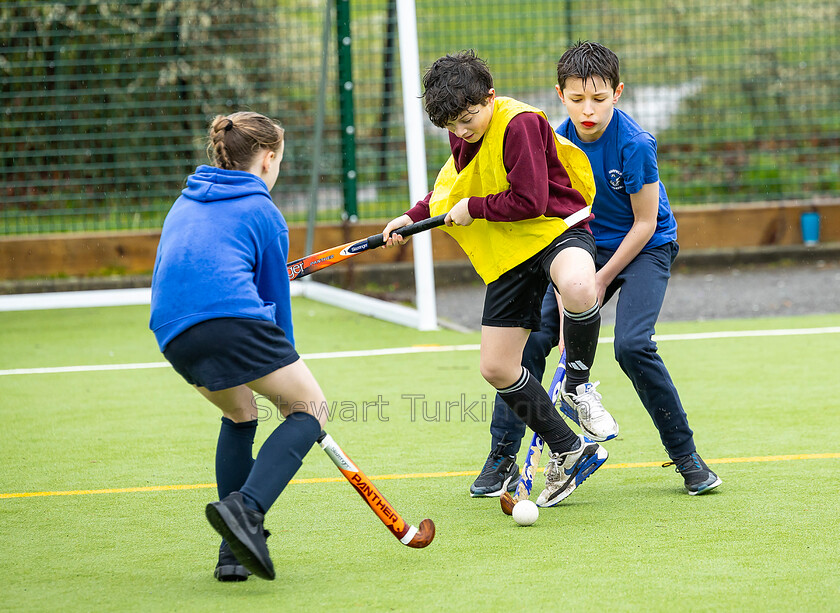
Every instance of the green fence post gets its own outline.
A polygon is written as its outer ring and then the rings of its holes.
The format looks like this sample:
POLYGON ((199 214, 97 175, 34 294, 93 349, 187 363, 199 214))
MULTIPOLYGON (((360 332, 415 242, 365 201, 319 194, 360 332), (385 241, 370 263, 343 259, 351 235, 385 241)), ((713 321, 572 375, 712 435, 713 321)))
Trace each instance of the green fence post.
POLYGON ((339 101, 341 130, 342 166, 343 173, 342 178, 344 209, 344 218, 353 221, 357 221, 357 182, 355 128, 353 91, 350 21, 350 0, 336 0, 336 12, 338 47, 338 67, 339 101))

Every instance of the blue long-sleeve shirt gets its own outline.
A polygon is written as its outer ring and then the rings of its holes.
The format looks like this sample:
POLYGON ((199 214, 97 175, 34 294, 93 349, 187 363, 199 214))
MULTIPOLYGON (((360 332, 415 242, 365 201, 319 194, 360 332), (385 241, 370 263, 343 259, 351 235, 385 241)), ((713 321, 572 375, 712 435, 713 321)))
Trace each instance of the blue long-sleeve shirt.
POLYGON ((150 326, 162 352, 172 339, 188 328, 208 319, 231 317, 274 321, 285 333, 290 342, 294 343, 291 313, 289 281, 286 269, 288 249, 288 225, 270 197, 267 185, 258 177, 248 172, 225 170, 202 164, 187 180, 187 186, 171 208, 164 222, 153 274, 150 326))

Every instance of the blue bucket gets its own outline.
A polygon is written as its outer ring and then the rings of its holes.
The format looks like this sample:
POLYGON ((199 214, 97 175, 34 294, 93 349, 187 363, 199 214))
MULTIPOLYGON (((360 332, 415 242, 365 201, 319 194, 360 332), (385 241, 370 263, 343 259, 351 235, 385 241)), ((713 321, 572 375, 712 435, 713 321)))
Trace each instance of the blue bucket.
POLYGON ((805 212, 801 214, 801 226, 803 243, 806 245, 815 245, 819 242, 820 226, 820 214, 815 211, 810 212, 805 212))

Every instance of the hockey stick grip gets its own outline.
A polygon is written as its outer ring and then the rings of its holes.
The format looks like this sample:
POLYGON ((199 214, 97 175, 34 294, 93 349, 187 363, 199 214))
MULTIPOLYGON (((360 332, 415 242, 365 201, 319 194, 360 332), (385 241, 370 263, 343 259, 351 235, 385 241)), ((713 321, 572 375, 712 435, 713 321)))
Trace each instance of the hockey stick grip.
MULTIPOLYGON (((445 216, 447 215, 443 214, 416 222, 393 231, 392 234, 398 234, 404 237, 410 236, 430 229, 444 225, 445 216)), ((385 241, 381 233, 368 237, 367 241, 369 249, 380 247, 384 245, 385 241)))

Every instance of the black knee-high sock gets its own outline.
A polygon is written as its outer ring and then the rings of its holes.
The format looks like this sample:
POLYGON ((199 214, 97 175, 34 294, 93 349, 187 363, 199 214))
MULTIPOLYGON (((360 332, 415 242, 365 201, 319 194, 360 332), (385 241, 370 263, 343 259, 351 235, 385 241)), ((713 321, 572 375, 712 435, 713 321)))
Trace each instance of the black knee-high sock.
POLYGON ((261 447, 253 467, 245 483, 240 490, 244 497, 246 505, 251 506, 263 513, 267 512, 300 467, 304 457, 315 442, 321 431, 321 426, 317 419, 311 415, 300 412, 293 412, 276 428, 261 447))
POLYGON ((215 467, 218 492, 220 501, 232 492, 240 489, 246 481, 254 463, 252 451, 256 430, 258 424, 257 420, 237 423, 225 417, 221 417, 222 423, 216 448, 215 467))
POLYGON ((566 378, 564 386, 565 390, 574 392, 577 385, 588 382, 590 377, 590 369, 594 362, 596 353, 601 321, 599 306, 597 302, 593 307, 582 313, 571 313, 564 308, 563 329, 563 335, 566 351, 566 378))
POLYGON ((500 396, 517 416, 521 418, 533 431, 539 434, 554 453, 566 452, 578 447, 578 437, 558 414, 546 391, 538 381, 523 366, 522 374, 517 382, 508 388, 497 390, 500 396))

